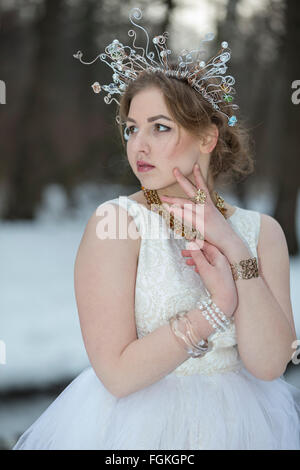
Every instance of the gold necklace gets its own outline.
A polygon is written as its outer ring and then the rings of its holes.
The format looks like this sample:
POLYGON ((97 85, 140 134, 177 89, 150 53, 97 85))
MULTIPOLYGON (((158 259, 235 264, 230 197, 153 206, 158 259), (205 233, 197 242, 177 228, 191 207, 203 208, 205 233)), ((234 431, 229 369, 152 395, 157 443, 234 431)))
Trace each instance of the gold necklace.
MULTIPOLYGON (((183 224, 179 220, 174 217, 175 216, 162 206, 162 203, 156 190, 149 190, 142 186, 141 186, 148 205, 152 211, 160 214, 169 224, 171 229, 176 233, 180 235, 188 240, 192 240, 196 238, 196 237, 203 240, 204 238, 202 234, 197 230, 193 228, 188 227, 183 224)), ((227 210, 224 205, 224 199, 214 190, 216 199, 215 205, 225 218, 225 214, 227 210)))

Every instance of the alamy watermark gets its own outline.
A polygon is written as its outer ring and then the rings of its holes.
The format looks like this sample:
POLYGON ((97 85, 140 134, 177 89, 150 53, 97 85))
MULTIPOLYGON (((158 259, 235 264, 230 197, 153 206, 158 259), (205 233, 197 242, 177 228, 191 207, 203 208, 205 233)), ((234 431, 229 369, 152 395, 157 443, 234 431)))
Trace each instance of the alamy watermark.
POLYGON ((0 80, 0 104, 6 104, 6 85, 4 81, 0 80))
MULTIPOLYGON (((174 216, 180 223, 180 229, 176 230, 168 230, 170 227, 170 213, 167 213, 163 219, 158 213, 158 217, 152 217, 153 212, 157 213, 159 209, 159 204, 151 204, 151 211, 135 201, 129 205, 128 197, 120 196, 118 197, 121 207, 126 208, 127 212, 132 216, 132 220, 128 221, 127 213, 122 211, 117 215, 117 206, 113 203, 107 202, 99 205, 96 211, 96 215, 101 218, 96 227, 96 234, 99 239, 125 239, 129 238, 135 240, 141 237, 144 239, 170 239, 171 235, 176 239, 182 238, 182 225, 189 230, 193 227, 197 227, 198 232, 204 237, 204 204, 198 204, 195 211, 193 213, 193 203, 184 204, 182 208, 177 204, 170 205, 170 209, 174 211, 174 216)), ((199 249, 203 240, 199 239, 199 249)))
POLYGON ((298 339, 294 341, 291 346, 293 350, 294 348, 295 350, 292 355, 291 360, 294 365, 298 365, 300 362, 300 349, 296 349, 298 348, 296 347, 300 345, 300 339, 299 341, 298 339))
POLYGON ((291 98, 292 103, 297 105, 298 104, 300 103, 300 80, 294 80, 291 85, 292 89, 294 89, 296 90, 292 93, 291 98))
POLYGON ((0 340, 0 365, 5 365, 6 363, 6 345, 4 341, 2 340, 0 340))

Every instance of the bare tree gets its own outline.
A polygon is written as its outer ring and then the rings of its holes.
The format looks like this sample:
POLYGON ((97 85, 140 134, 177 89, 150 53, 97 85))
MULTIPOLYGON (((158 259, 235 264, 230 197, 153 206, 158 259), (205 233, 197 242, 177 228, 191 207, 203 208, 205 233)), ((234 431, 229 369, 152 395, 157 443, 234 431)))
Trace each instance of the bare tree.
POLYGON ((40 199, 42 189, 53 159, 58 158, 53 148, 51 137, 47 131, 47 125, 51 115, 48 111, 51 85, 51 77, 49 77, 49 62, 54 57, 56 49, 57 24, 63 7, 63 0, 45 0, 40 16, 35 24, 36 44, 36 49, 32 67, 31 82, 27 88, 22 107, 16 126, 16 149, 10 164, 8 196, 4 213, 4 219, 30 219, 34 218, 35 209, 40 199))
POLYGON ((283 73, 282 88, 280 91, 280 97, 279 106, 277 110, 277 116, 280 121, 278 141, 278 164, 277 185, 278 189, 274 216, 281 225, 286 235, 290 255, 296 255, 299 250, 296 232, 296 216, 297 200, 299 188, 299 141, 300 115, 299 104, 298 106, 292 102, 292 82, 300 77, 300 63, 299 59, 300 37, 300 13, 299 2, 296 0, 287 0, 285 12, 285 34, 282 45, 282 52, 280 56, 280 66, 276 71, 283 73))

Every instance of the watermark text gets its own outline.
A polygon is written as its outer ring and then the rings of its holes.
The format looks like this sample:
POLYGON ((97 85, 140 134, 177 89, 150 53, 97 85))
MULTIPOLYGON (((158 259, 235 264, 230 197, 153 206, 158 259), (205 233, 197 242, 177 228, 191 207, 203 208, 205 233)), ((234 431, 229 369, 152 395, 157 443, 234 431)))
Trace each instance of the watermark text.
POLYGON ((291 85, 292 89, 295 89, 291 96, 292 103, 298 105, 300 102, 300 80, 294 80, 291 85))
POLYGON ((2 340, 0 340, 0 365, 5 365, 6 363, 6 345, 4 341, 2 340))
POLYGON ((0 80, 0 104, 6 104, 6 85, 4 81, 2 80, 0 80))

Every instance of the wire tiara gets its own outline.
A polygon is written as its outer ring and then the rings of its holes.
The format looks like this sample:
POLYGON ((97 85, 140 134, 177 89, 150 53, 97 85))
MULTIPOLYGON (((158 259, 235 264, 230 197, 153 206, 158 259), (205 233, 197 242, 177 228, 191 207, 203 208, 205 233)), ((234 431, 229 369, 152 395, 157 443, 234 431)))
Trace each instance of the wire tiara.
MULTIPOLYGON (((238 119, 231 113, 227 114, 219 108, 222 102, 222 108, 227 107, 234 110, 239 109, 238 105, 232 103, 236 92, 232 86, 235 82, 234 76, 228 75, 224 76, 227 69, 226 64, 231 56, 230 50, 226 41, 221 42, 221 47, 216 56, 204 62, 205 50, 203 43, 214 40, 214 33, 207 33, 201 41, 200 48, 190 51, 183 49, 177 59, 178 66, 172 66, 168 62, 168 57, 171 53, 166 44, 169 33, 165 31, 162 35, 156 36, 152 39, 157 55, 155 61, 155 53, 148 50, 150 41, 147 31, 132 19, 139 20, 143 17, 140 8, 133 8, 128 15, 132 24, 144 32, 147 40, 146 49, 136 46, 136 31, 130 29, 127 34, 133 38, 133 47, 123 45, 118 39, 114 39, 105 49, 105 53, 100 54, 89 63, 82 60, 82 52, 78 51, 73 57, 79 59, 81 63, 89 65, 95 62, 98 58, 112 68, 113 72, 112 78, 113 82, 107 85, 101 85, 95 81, 92 86, 94 93, 99 93, 103 90, 108 93, 104 98, 105 104, 110 104, 113 100, 120 106, 119 101, 111 95, 117 94, 122 95, 126 90, 129 83, 137 79, 141 73, 146 71, 151 73, 162 72, 167 76, 183 79, 209 102, 213 108, 227 117, 229 126, 234 126, 238 119)), ((119 124, 119 116, 116 119, 119 124)))

